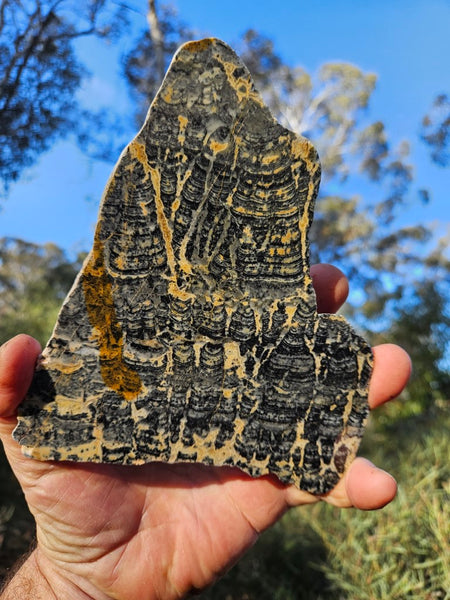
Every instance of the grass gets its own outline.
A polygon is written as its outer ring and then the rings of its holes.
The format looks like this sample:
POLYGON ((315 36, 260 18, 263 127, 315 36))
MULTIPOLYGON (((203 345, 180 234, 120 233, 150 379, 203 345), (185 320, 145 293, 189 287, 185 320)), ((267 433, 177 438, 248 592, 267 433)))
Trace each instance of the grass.
MULTIPOLYGON (((426 414, 393 421, 391 426, 386 416, 371 425, 367 433, 362 453, 394 474, 399 482, 399 492, 396 500, 381 511, 369 512, 335 509, 322 503, 290 511, 277 525, 262 535, 257 544, 222 580, 198 597, 206 600, 450 600, 450 473, 448 434, 450 430, 450 406, 442 406, 426 414)), ((0 505, 0 575, 28 546, 33 534, 32 521, 26 510, 23 499, 1 459, 0 470, 2 495, 0 505)))

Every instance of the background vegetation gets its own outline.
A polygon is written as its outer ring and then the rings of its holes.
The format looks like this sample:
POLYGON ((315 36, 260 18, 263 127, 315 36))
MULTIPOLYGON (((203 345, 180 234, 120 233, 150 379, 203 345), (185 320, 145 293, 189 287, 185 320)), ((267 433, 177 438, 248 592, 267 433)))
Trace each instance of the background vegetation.
MULTIPOLYGON (((383 122, 371 118, 370 99, 376 85, 376 76, 346 63, 326 63, 315 74, 284 62, 270 39, 253 30, 246 31, 236 49, 253 73, 257 86, 277 117, 288 127, 311 138, 320 151, 324 175, 311 236, 312 258, 339 265, 348 275, 357 292, 344 310, 372 342, 395 341, 410 351, 415 366, 412 382, 401 400, 375 417, 366 436, 364 454, 396 475, 401 486, 397 500, 381 512, 361 514, 320 505, 292 511, 275 527, 264 534, 254 548, 228 575, 201 597, 231 600, 272 599, 382 599, 409 598, 431 600, 450 598, 450 497, 448 449, 450 382, 449 366, 450 342, 448 238, 437 239, 426 223, 405 227, 399 226, 398 213, 407 209, 413 195, 428 203, 431 190, 416 189, 408 141, 393 149, 383 122), (377 191, 366 196, 341 190, 369 188, 377 191)), ((136 104, 135 122, 140 123, 177 45, 193 36, 190 28, 179 20, 171 7, 161 8, 149 0, 145 26, 137 33, 129 24, 135 16, 126 4, 91 0, 79 5, 67 0, 0 0, 0 189, 5 197, 10 186, 58 139, 73 134, 87 155, 112 159, 126 127, 121 114, 88 111, 75 100, 87 72, 76 54, 73 41, 82 36, 96 36, 114 44, 131 31, 136 37, 134 47, 122 59, 123 75, 136 104)), ((84 257, 69 259, 63 250, 51 244, 39 246, 20 239, 1 238, 0 243, 0 343, 20 331, 27 331, 44 343, 49 336, 60 305, 84 257)), ((0 576, 28 546, 33 535, 32 520, 3 456, 0 460, 0 576)), ((430 160, 446 169, 449 161, 450 99, 439 89, 427 115, 418 115, 418 137, 430 148, 430 160)))

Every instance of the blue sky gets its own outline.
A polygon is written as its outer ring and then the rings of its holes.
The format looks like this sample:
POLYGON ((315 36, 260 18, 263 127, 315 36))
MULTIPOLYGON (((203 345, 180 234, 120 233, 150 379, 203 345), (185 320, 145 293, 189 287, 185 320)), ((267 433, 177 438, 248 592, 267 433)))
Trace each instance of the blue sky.
MULTIPOLYGON (((173 0, 180 18, 201 35, 212 35, 234 45, 242 32, 251 27, 272 38, 279 54, 292 65, 299 64, 311 72, 327 61, 347 61, 378 75, 378 84, 370 105, 370 119, 381 119, 385 123, 392 145, 397 145, 403 138, 411 141, 417 188, 426 187, 432 191, 432 201, 427 207, 415 202, 401 220, 403 224, 436 222, 437 232, 442 233, 450 220, 448 204, 449 171, 430 164, 427 148, 417 139, 420 121, 437 93, 450 92, 450 0, 262 0, 257 1, 231 0, 216 2, 212 0, 173 0)), ((112 165, 88 160, 68 141, 59 143, 25 174, 20 182, 12 186, 10 194, 0 213, 0 236, 13 236, 39 243, 53 241, 71 253, 90 248, 100 198, 112 165)), ((130 102, 120 76, 116 49, 98 43, 82 42, 80 52, 92 74, 81 96, 102 105, 114 105, 124 111, 130 111, 130 102)), ((144 29, 146 0, 133 0, 133 5, 141 9, 144 29)))

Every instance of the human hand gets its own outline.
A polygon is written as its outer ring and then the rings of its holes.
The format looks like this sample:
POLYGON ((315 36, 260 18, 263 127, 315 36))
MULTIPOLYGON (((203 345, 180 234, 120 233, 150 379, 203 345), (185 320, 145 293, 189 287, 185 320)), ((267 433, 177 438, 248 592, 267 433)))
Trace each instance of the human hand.
MULTIPOLYGON (((206 587, 236 561, 255 541, 259 533, 271 525, 290 507, 315 502, 318 498, 292 487, 284 486, 272 475, 254 480, 237 469, 208 467, 203 465, 154 463, 138 467, 96 464, 40 462, 25 458, 11 434, 16 422, 16 410, 30 383, 40 348, 35 340, 21 334, 2 348, 0 358, 0 437, 11 465, 21 485, 37 526, 37 547, 5 592, 1 599, 17 598, 38 598, 37 589, 47 598, 141 600, 182 598, 190 591, 206 587)), ((337 486, 321 499, 337 506, 370 509, 380 508, 393 499, 397 490, 393 478, 364 459, 357 457, 337 486)), ((398 395, 409 377, 410 363, 404 351, 392 344, 374 348, 375 362, 369 397, 369 405, 373 408, 398 395)), ((311 268, 320 312, 334 312, 345 300, 348 289, 346 279, 337 269, 327 265, 318 265, 311 268)))

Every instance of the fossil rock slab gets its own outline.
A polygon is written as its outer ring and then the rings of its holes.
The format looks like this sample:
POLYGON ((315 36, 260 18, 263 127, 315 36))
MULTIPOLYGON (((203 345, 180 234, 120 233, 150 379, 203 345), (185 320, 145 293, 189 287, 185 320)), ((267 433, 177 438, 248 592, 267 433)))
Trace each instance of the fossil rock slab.
POLYGON ((227 45, 215 39, 186 43, 176 55, 140 133, 124 151, 106 187, 92 249, 63 307, 21 410, 15 436, 27 456, 40 459, 136 464, 154 461, 194 461, 214 465, 234 465, 253 476, 273 473, 282 481, 316 494, 327 493, 337 482, 356 453, 368 412, 367 391, 372 361, 371 350, 340 316, 318 314, 309 269, 307 237, 320 178, 319 158, 310 142, 278 125, 255 90, 248 70, 227 45))

